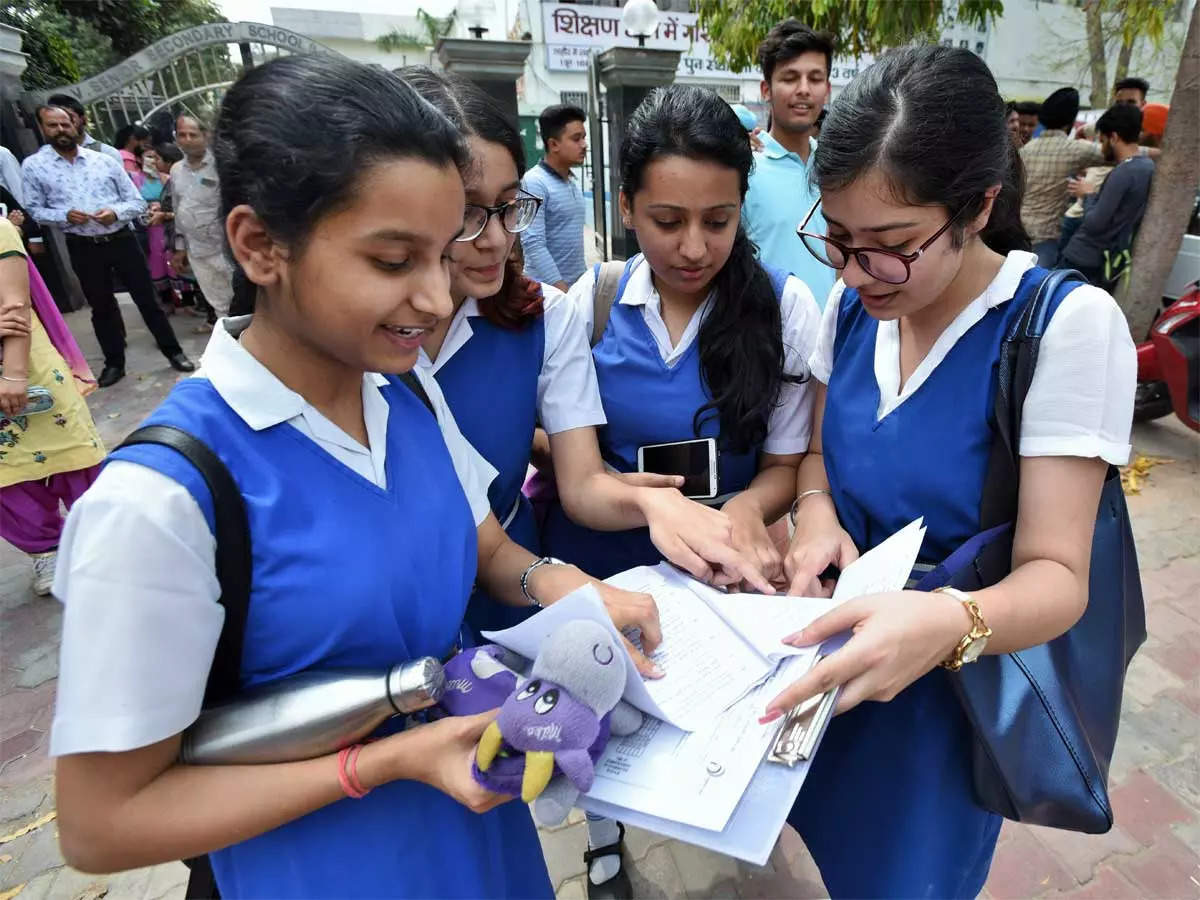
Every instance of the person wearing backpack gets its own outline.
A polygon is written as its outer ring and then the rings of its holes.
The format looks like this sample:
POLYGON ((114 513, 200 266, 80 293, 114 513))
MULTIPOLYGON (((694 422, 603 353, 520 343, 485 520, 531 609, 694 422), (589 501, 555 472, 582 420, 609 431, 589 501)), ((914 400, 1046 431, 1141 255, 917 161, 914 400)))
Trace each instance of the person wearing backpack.
MULTIPOLYGON (((558 289, 526 278, 513 254, 518 235, 530 226, 540 201, 520 188, 525 153, 515 121, 478 86, 463 78, 414 65, 398 73, 451 120, 467 140, 474 164, 467 182, 467 223, 450 252, 450 292, 455 314, 441 321, 425 340, 418 365, 437 380, 466 438, 500 473, 488 489, 493 512, 511 538, 531 552, 539 553, 537 525, 531 503, 522 493, 537 425, 547 433, 559 494, 573 516, 597 529, 648 526, 663 554, 698 577, 711 579, 727 570, 752 579, 756 570, 733 549, 727 517, 684 498, 675 487, 680 479, 652 475, 621 479, 605 471, 594 431, 605 421, 583 325, 575 308, 558 289)), ((484 590, 475 591, 466 615, 476 643, 480 631, 510 627, 531 612, 497 602, 484 590)), ((630 644, 629 648, 644 675, 652 674, 654 665, 630 644)))
MULTIPOLYGON (((67 520, 54 592, 65 606, 57 705, 52 730, 60 843, 67 863, 88 872, 106 872, 207 855, 222 897, 551 897, 553 892, 529 810, 481 788, 470 775, 477 742, 491 714, 422 723, 393 718, 364 743, 318 758, 275 764, 192 766, 179 761, 182 732, 196 719, 214 678, 232 667, 240 691, 307 671, 384 669, 407 660, 453 653, 474 581, 511 606, 548 605, 591 580, 575 567, 543 564, 504 535, 485 493, 495 471, 464 440, 434 379, 411 373, 423 339, 450 310, 447 258, 464 223, 466 146, 452 123, 394 74, 333 56, 295 54, 247 70, 225 95, 214 139, 226 235, 232 256, 258 293, 254 316, 222 320, 205 350, 202 375, 179 382, 146 423, 199 444, 209 456, 156 443, 127 444, 116 452, 67 520), (227 543, 230 494, 240 498, 247 541, 227 543), (222 652, 231 634, 241 646, 233 660, 222 652), (244 602, 239 609, 231 571, 239 573, 244 602)), ((638 627, 653 647, 659 628, 652 598, 596 584, 618 627, 638 627)))
MULTIPOLYGON (((622 145, 620 213, 643 250, 626 263, 610 263, 586 273, 567 294, 594 340, 592 352, 607 424, 598 432, 604 461, 619 472, 637 472, 639 447, 709 438, 717 443, 716 490, 711 500, 732 521, 734 546, 749 557, 767 582, 782 576, 781 558, 765 528, 783 515, 795 497, 795 470, 808 445, 811 427, 811 386, 805 362, 815 343, 820 314, 809 288, 795 276, 761 265, 739 219, 754 157, 734 110, 710 90, 679 84, 653 91, 631 116, 622 145)), ((645 529, 601 533, 574 522, 561 506, 550 506, 543 531, 543 550, 603 577, 639 565, 656 564, 661 558, 645 529)))
MULTIPOLYGON (((1001 350, 1050 273, 1038 267, 1020 220, 1021 172, 1006 134, 1003 102, 986 64, 968 50, 926 45, 893 51, 854 80, 832 106, 813 164, 827 231, 800 230, 810 252, 842 274, 825 312, 811 367, 815 388, 815 434, 797 481, 796 531, 783 564, 795 592, 830 565, 842 567, 921 515, 927 530, 920 560, 939 565, 981 531, 981 507, 991 490, 1011 491, 1016 523, 1002 573, 978 590, 911 590, 855 598, 787 640, 805 647, 850 630, 852 638, 766 706, 765 720, 776 719, 812 696, 840 687, 837 709, 789 819, 809 847, 832 897, 975 897, 984 887, 1002 818, 979 800, 977 741, 989 734, 986 720, 968 720, 958 691, 1017 651, 1046 644, 1092 613, 1088 590, 1093 536, 1106 470, 1128 460, 1136 365, 1134 348, 1123 315, 1107 292, 1078 281, 1049 281, 1040 345, 1011 446, 1019 456, 1019 481, 990 485, 998 371, 1010 383, 1001 350)), ((1064 784, 1071 778, 1065 768, 1051 768, 1051 748, 1023 732, 1029 765, 1064 784)), ((1098 643, 1086 663, 1091 680, 1106 681, 1129 660, 1110 658, 1098 643)), ((993 689, 1014 704, 1016 678, 993 689)))

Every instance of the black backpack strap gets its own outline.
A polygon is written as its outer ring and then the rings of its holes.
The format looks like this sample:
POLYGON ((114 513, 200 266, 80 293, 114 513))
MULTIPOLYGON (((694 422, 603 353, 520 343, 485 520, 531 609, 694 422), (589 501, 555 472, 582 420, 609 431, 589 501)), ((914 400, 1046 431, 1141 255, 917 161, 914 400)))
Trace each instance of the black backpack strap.
POLYGON ((399 379, 418 397, 426 408, 433 414, 436 420, 436 412, 428 394, 418 377, 411 370, 398 375, 399 379))
POLYGON ((188 460, 203 477, 213 501, 216 547, 216 572, 221 592, 219 601, 225 609, 225 617, 207 682, 204 699, 206 705, 233 696, 240 688, 240 664, 250 596, 252 564, 250 536, 247 516, 241 491, 226 467, 212 449, 188 432, 171 425, 152 425, 139 428, 126 438, 118 449, 143 444, 155 444, 171 448, 188 460))
POLYGON ((1054 270, 1046 275, 1001 345, 994 410, 994 433, 981 507, 981 531, 1016 520, 1020 470, 1019 446, 1023 406, 1035 372, 1041 337, 1050 318, 1050 303, 1066 281, 1088 282, 1077 270, 1054 270))

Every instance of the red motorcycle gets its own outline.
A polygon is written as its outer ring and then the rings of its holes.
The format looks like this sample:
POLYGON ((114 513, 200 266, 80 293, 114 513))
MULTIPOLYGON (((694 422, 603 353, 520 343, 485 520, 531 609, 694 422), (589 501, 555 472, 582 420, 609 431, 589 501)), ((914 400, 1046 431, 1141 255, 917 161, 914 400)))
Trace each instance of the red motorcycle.
POLYGON ((1137 345, 1138 381, 1135 397, 1134 421, 1147 421, 1174 413, 1189 428, 1200 432, 1200 281, 1192 284, 1186 293, 1162 312, 1150 330, 1150 338, 1137 345))

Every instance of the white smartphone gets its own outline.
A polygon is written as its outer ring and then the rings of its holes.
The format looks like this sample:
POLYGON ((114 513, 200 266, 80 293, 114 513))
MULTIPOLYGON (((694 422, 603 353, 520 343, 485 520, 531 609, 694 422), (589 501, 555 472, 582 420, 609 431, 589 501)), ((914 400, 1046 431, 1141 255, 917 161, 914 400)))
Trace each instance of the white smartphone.
POLYGON ((682 475, 685 480, 681 492, 687 497, 693 499, 711 499, 718 496, 718 464, 716 439, 707 438, 651 445, 644 445, 638 448, 638 471, 671 475, 682 475))

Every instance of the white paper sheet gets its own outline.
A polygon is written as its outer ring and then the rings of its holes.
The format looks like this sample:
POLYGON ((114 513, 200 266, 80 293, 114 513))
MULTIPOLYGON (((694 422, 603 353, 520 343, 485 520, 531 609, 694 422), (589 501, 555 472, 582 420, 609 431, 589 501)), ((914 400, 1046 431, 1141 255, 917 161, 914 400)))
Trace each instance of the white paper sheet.
POLYGON ((659 708, 667 712, 669 721, 688 731, 709 727, 716 717, 772 672, 774 666, 734 632, 690 586, 704 587, 665 564, 654 567, 639 567, 610 578, 608 583, 626 590, 650 593, 658 606, 663 641, 649 657, 666 672, 662 679, 644 682, 646 689, 659 708))
POLYGON ((698 730, 688 734, 660 721, 648 719, 637 733, 624 738, 612 738, 596 766, 596 780, 588 796, 596 800, 709 831, 719 831, 724 828, 763 759, 778 729, 778 724, 759 725, 758 719, 772 696, 808 669, 804 660, 788 661, 760 686, 698 730))
POLYGON ((923 518, 918 518, 864 554, 840 574, 833 595, 834 600, 841 602, 869 594, 903 590, 917 560, 926 530, 923 524, 923 518))

